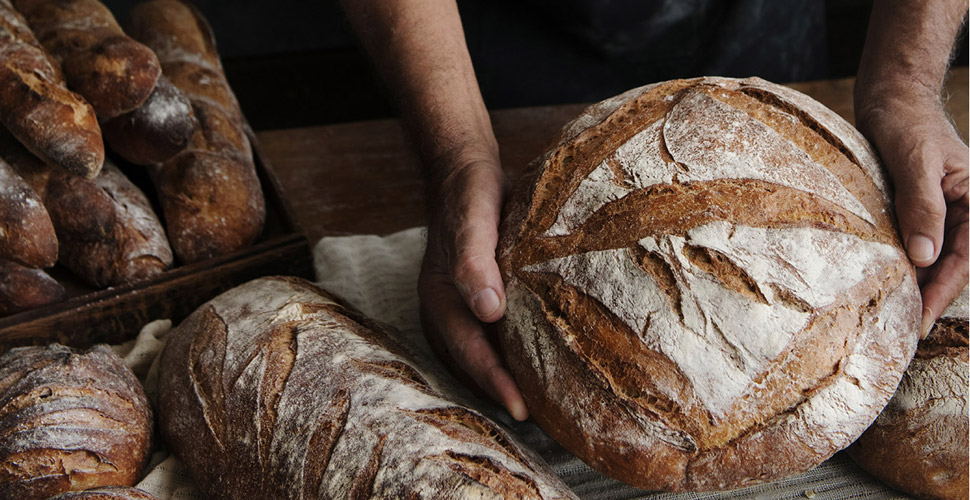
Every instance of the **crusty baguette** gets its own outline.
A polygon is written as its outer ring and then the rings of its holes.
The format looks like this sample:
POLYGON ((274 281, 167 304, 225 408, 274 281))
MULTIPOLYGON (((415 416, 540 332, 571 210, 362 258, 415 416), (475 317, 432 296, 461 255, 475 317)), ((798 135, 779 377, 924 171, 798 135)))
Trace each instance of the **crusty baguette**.
POLYGON ((809 97, 760 79, 702 78, 665 82, 640 88, 593 106, 572 123, 520 181, 505 210, 498 255, 509 301, 499 331, 507 362, 535 419, 555 439, 596 469, 632 485, 651 490, 726 490, 773 480, 813 468, 860 435, 888 401, 914 351, 922 309, 915 274, 896 233, 887 179, 870 145, 848 123, 809 97))
POLYGON ((0 317, 31 309, 63 300, 66 295, 65 288, 42 270, 25 267, 11 261, 0 259, 0 317))
POLYGON ((14 261, 29 267, 44 268, 53 266, 57 259, 57 240, 51 220, 38 195, 6 162, 0 159, 0 258, 14 261))
POLYGON ((113 151, 126 160, 135 164, 148 166, 165 162, 187 147, 199 124, 193 115, 191 102, 162 74, 158 80, 154 91, 139 108, 102 123, 102 131, 106 142, 113 151))
POLYGON ((953 315, 945 313, 935 324, 927 338, 920 342, 916 355, 910 364, 892 399, 873 424, 848 450, 848 454, 863 468, 896 489, 921 499, 963 500, 970 497, 970 426, 967 421, 970 396, 970 373, 966 289, 957 304, 953 315))
POLYGON ((20 14, 10 5, 9 0, 0 0, 0 122, 31 151, 48 164, 59 166, 76 175, 92 178, 100 171, 104 157, 104 147, 96 116, 90 105, 65 87, 61 71, 39 44, 20 14))
POLYGON ((161 224, 144 194, 108 160, 98 177, 90 179, 70 175, 45 165, 5 134, 0 133, 0 158, 4 158, 42 198, 53 223, 59 243, 59 261, 89 285, 98 288, 147 280, 171 267, 173 257, 161 224))
POLYGON ((28 347, 11 349, 0 358, 0 495, 0 499, 41 500, 62 492, 111 485, 131 486, 138 480, 149 456, 152 433, 152 411, 144 391, 134 374, 108 346, 100 345, 83 352, 56 344, 44 347, 28 347))
POLYGON ((91 104, 100 120, 109 119, 135 109, 143 103, 151 93, 161 72, 161 67, 154 53, 148 48, 125 35, 110 11, 99 0, 13 0, 14 7, 22 14, 41 45, 61 64, 68 87, 79 94, 91 104))
POLYGON ((308 282, 298 278, 274 277, 258 279, 231 290, 202 305, 170 334, 160 362, 159 426, 167 445, 184 462, 209 499, 326 499, 337 498, 516 499, 531 500, 575 497, 542 462, 511 435, 475 411, 455 402, 455 391, 434 367, 401 344, 398 336, 308 282))
POLYGON ((154 50, 162 64, 164 74, 191 101, 199 126, 186 149, 152 171, 171 243, 177 257, 184 262, 193 262, 232 252, 248 246, 260 235, 265 216, 264 201, 241 111, 225 77, 211 30, 199 12, 188 4, 175 0, 155 0, 142 3, 132 9, 129 34, 154 50))
POLYGON ((81 491, 64 492, 47 500, 158 500, 157 497, 137 488, 116 486, 107 486, 103 487, 81 491))

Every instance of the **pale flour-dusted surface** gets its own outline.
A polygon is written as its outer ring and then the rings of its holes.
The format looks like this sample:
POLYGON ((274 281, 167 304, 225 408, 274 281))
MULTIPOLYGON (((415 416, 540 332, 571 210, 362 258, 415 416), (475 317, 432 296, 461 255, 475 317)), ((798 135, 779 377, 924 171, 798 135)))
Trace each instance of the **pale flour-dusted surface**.
POLYGON ((534 416, 565 446, 597 468, 633 484, 660 489, 725 489, 774 479, 813 467, 861 434, 890 397, 914 351, 920 303, 915 278, 888 213, 891 203, 881 169, 874 157, 844 123, 810 105, 802 111, 789 93, 773 93, 774 85, 755 79, 704 78, 660 84, 592 107, 573 124, 566 125, 560 143, 534 162, 507 206, 498 257, 509 294, 507 314, 498 327, 506 356, 534 416), (775 449, 786 449, 782 459, 760 461, 775 449))
MULTIPOLYGON (((828 500, 869 499, 908 499, 862 471, 848 458, 839 454, 809 472, 771 483, 731 492, 711 493, 651 493, 635 489, 602 475, 560 447, 533 423, 514 423, 505 413, 489 403, 478 401, 477 405, 484 413, 503 422, 550 464, 555 472, 584 500, 614 500, 627 499, 676 500, 717 499, 802 500, 809 498, 828 500)), ((415 290, 418 271, 425 242, 424 228, 415 228, 386 236, 365 235, 325 238, 319 242, 314 251, 319 282, 329 289, 348 299, 368 315, 393 325, 410 339, 412 335, 421 335, 415 290)), ((204 500, 181 463, 162 449, 153 456, 150 473, 137 485, 164 500, 204 500)), ((171 325, 167 320, 148 324, 137 340, 117 348, 143 381, 150 396, 157 388, 155 373, 148 369, 159 353, 171 325)), ((431 356, 430 350, 424 346, 425 355, 431 356)))

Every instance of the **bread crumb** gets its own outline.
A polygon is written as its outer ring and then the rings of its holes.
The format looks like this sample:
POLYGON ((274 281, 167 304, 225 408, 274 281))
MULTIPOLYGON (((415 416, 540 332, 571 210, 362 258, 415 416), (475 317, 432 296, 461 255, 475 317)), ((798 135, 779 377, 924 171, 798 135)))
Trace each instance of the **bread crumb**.
POLYGON ((803 494, 805 497, 810 499, 815 497, 816 493, 813 489, 809 489, 804 491, 803 494))

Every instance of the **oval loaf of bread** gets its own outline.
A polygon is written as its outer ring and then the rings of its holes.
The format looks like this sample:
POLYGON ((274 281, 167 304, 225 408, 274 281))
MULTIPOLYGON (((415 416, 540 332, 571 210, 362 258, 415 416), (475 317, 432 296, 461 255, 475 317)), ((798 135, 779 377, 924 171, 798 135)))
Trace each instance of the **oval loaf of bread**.
POLYGON ((960 298, 936 323, 927 338, 920 343, 916 353, 892 399, 870 428, 848 449, 849 455, 862 467, 895 488, 919 498, 955 500, 970 498, 970 430, 968 426, 968 388, 970 384, 970 366, 968 362, 968 332, 967 297, 965 288, 960 298))
POLYGON ((509 366, 535 419, 547 432, 592 467, 632 485, 653 490, 721 490, 773 480, 814 467, 859 436, 888 401, 914 351, 921 311, 914 271, 898 241, 881 166, 863 137, 835 114, 804 95, 759 79, 702 78, 661 83, 633 90, 593 106, 563 130, 560 141, 534 163, 509 201, 501 230, 499 261, 507 288, 508 306, 499 331, 509 366))
POLYGON ((83 352, 56 344, 46 347, 28 347, 11 349, 0 358, 0 499, 42 500, 59 493, 108 485, 133 485, 139 477, 148 459, 152 433, 152 411, 141 385, 133 373, 109 347, 101 344, 83 352))
POLYGON ((302 279, 277 277, 259 279, 230 290, 200 307, 171 334, 161 357, 159 413, 162 434, 169 447, 186 465, 210 499, 330 499, 334 498, 521 499, 575 498, 565 485, 509 434, 480 414, 449 399, 452 390, 435 370, 423 363, 384 328, 302 279))
POLYGON ((63 300, 66 296, 66 292, 62 285, 44 271, 39 269, 25 267, 17 263, 0 258, 0 317, 31 309, 63 300))
POLYGON ((45 268, 53 266, 58 257, 58 244, 54 228, 49 215, 42 202, 41 198, 7 162, 0 158, 0 258, 14 261, 26 266, 37 268, 45 268))
POLYGON ((108 487, 98 488, 81 491, 64 492, 47 500, 158 500, 157 497, 137 488, 114 486, 106 486, 108 487))

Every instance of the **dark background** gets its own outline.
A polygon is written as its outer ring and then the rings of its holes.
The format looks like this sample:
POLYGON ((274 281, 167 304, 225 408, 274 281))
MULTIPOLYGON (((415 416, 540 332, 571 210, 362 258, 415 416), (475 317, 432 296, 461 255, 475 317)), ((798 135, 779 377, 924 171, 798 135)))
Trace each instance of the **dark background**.
MULTIPOLYGON (((361 51, 336 1, 260 0, 238 0, 230 2, 211 0, 196 0, 196 4, 212 25, 229 80, 253 128, 260 130, 296 127, 391 117, 395 114, 367 58, 361 51)), ((825 42, 828 60, 826 71, 812 75, 822 78, 840 78, 854 75, 863 44, 871 0, 816 0, 824 6, 825 42)), ((485 83, 488 77, 478 68, 486 103, 491 109, 590 100, 549 97, 543 99, 526 93, 517 95, 492 89, 485 83)), ((130 0, 103 0, 124 26, 129 8, 137 2, 130 0)), ((965 66, 968 59, 965 26, 955 64, 965 66)), ((464 16, 470 11, 472 2, 458 0, 464 16)))

